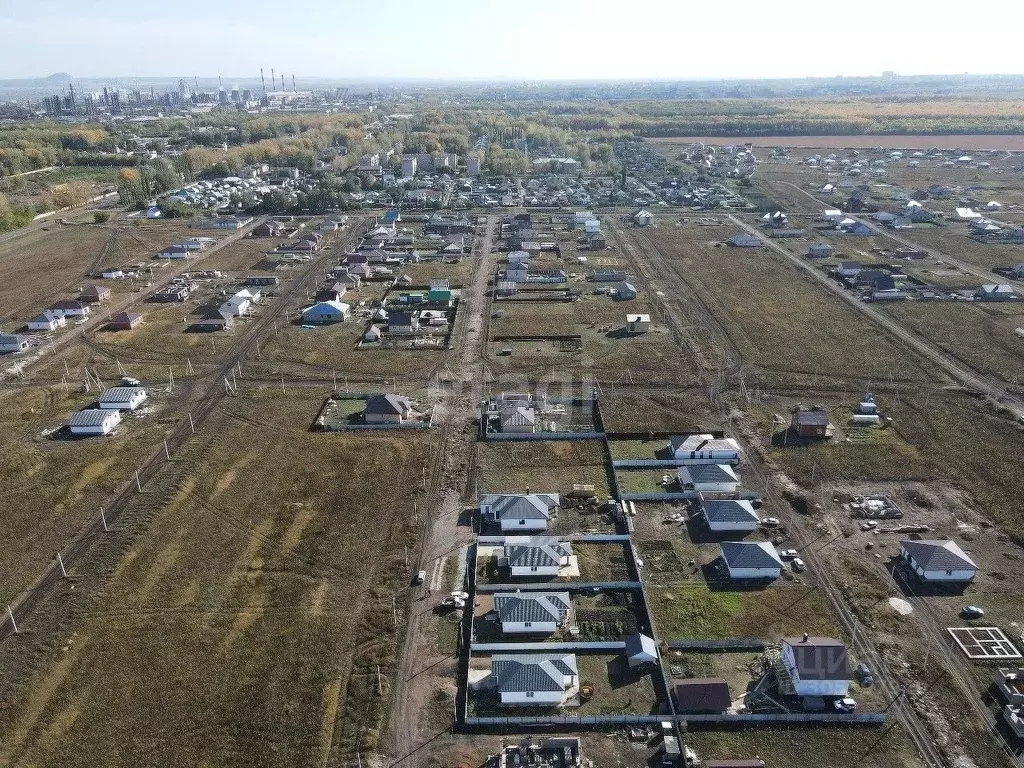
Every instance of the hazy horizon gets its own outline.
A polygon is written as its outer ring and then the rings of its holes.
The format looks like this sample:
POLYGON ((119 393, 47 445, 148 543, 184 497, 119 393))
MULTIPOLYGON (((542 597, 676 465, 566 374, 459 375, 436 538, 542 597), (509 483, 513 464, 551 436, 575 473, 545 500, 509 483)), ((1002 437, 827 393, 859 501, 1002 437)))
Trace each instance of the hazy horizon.
MULTIPOLYGON (((290 78, 424 82, 622 81, 753 80, 878 76, 884 70, 907 76, 964 74, 1017 75, 1023 65, 1011 46, 995 45, 985 36, 965 32, 964 27, 921 13, 919 7, 865 0, 847 19, 822 14, 820 4, 806 0, 782 0, 769 8, 747 0, 731 4, 727 12, 698 11, 668 0, 652 0, 639 10, 606 0, 522 1, 514 7, 484 5, 466 0, 443 0, 430 4, 383 0, 373 6, 348 1, 296 0, 284 6, 265 0, 211 4, 187 0, 165 7, 110 0, 99 7, 66 0, 43 0, 27 7, 0 0, 0 27, 6 32, 0 56, 0 79, 35 79, 66 71, 75 79, 217 77, 235 81, 259 79, 259 67, 290 78)), ((1002 0, 986 5, 986 12, 1010 30, 1024 19, 1024 7, 1002 0)))

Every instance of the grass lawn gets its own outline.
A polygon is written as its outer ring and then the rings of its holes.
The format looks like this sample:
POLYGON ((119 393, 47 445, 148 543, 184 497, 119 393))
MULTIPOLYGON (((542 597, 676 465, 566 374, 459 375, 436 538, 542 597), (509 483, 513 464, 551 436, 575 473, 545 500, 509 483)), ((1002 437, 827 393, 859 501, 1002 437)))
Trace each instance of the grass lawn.
POLYGON ((490 493, 524 493, 528 490, 535 493, 553 492, 563 494, 571 492, 574 484, 592 484, 598 500, 610 497, 610 483, 602 444, 598 441, 545 441, 540 442, 479 443, 477 459, 480 479, 480 491, 490 493))

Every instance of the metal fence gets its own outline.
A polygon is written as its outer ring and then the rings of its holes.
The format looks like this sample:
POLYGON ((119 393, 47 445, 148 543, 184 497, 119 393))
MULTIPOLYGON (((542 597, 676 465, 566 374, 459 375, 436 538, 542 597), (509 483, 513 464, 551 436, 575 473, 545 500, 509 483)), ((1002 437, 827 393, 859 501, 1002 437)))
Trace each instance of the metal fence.
POLYGON ((484 438, 489 441, 546 441, 569 440, 604 440, 604 434, 599 432, 550 432, 528 433, 504 433, 484 432, 484 438))
POLYGON ((483 593, 526 591, 548 591, 557 590, 573 592, 602 591, 641 590, 641 583, 637 581, 581 582, 552 582, 500 584, 490 584, 476 583, 476 590, 483 593))
POLYGON ((748 638, 732 638, 719 640, 705 640, 701 639, 691 640, 670 640, 666 643, 669 650, 682 650, 711 652, 718 651, 763 651, 766 645, 765 640, 748 638))
POLYGON ((572 651, 613 652, 623 651, 625 647, 625 641, 571 641, 569 642, 506 642, 472 643, 471 648, 474 653, 537 652, 572 651))

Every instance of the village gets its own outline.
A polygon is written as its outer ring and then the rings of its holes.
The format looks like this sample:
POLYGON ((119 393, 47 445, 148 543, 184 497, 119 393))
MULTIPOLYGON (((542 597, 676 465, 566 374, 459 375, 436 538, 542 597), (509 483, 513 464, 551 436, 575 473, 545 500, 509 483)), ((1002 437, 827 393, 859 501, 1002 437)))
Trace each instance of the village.
MULTIPOLYGON (((1024 196, 1003 184, 1020 155, 886 150, 781 151, 753 144, 651 143, 621 151, 631 162, 620 177, 585 174, 574 159, 538 152, 525 175, 486 174, 483 142, 470 154, 366 154, 355 169, 402 193, 323 215, 230 212, 223 204, 232 193, 271 194, 256 175, 188 185, 165 197, 203 209, 196 219, 163 217, 159 204, 100 223, 53 224, 0 246, 18 290, 0 300, 4 439, 29 464, 66 482, 48 514, 7 524, 37 534, 5 576, 0 634, 13 657, 65 636, 64 612, 89 641, 74 645, 68 663, 101 677, 115 664, 137 683, 149 651, 130 639, 123 657, 98 659, 105 622, 123 600, 137 608, 141 632, 167 631, 163 612, 204 605, 172 631, 179 647, 195 646, 202 670, 252 644, 264 675, 287 644, 259 639, 297 624, 353 668, 312 682, 315 704, 301 715, 340 765, 386 754, 400 761, 422 748, 439 765, 522 765, 747 768, 796 765, 810 752, 834 766, 1018 765, 1024 736, 1019 586, 1024 575, 1010 487, 1024 410, 1018 395, 1024 313, 1024 196), (356 709, 322 727, 321 701, 356 709), (702 174, 689 180, 665 172, 668 159, 702 174), (27 279, 34 258, 49 272, 27 279)), ((301 174, 266 167, 276 192, 301 185, 301 174)), ((48 666, 24 663, 19 682, 46 678, 48 666)), ((0 758, 33 754, 28 732, 0 758)), ((244 670, 224 682, 235 691, 256 684, 244 670)))

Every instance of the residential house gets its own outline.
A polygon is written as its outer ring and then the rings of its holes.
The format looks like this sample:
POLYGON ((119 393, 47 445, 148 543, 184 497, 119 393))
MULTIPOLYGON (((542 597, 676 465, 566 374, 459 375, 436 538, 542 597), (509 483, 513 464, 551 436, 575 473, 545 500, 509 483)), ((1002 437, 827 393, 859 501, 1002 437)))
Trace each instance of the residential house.
POLYGON ((756 236, 744 233, 740 233, 735 235, 729 239, 728 244, 733 247, 752 248, 757 248, 762 247, 763 244, 761 240, 756 236))
POLYGON ((331 301, 338 302, 344 297, 347 290, 346 285, 340 282, 335 282, 328 286, 317 290, 314 296, 314 301, 318 302, 331 301))
POLYGON ((407 422, 414 419, 417 414, 413 407, 411 400, 407 397, 395 394, 376 394, 367 399, 364 411, 364 418, 367 423, 379 423, 398 424, 407 422))
POLYGON ((616 285, 616 299, 621 300, 635 300, 637 297, 637 290, 633 284, 624 280, 616 285))
POLYGON ((121 422, 121 415, 119 410, 103 409, 89 409, 79 411, 72 415, 68 422, 69 432, 76 435, 108 435, 121 422))
POLYGON ((302 310, 302 323, 309 324, 324 325, 344 322, 350 311, 350 305, 336 300, 324 300, 302 310))
POLYGON ((118 331, 131 330, 138 326, 143 320, 142 314, 128 311, 120 311, 111 315, 106 326, 109 330, 118 331))
POLYGON ((809 246, 808 251, 808 256, 811 258, 830 258, 833 254, 834 248, 831 244, 825 243, 814 243, 809 246))
POLYGON ((234 316, 229 313, 222 312, 218 309, 205 314, 202 318, 193 323, 190 328, 193 332, 215 332, 229 329, 233 326, 234 320, 234 316))
POLYGON ((502 433, 533 433, 537 431, 537 416, 536 409, 531 405, 503 404, 499 414, 501 429, 502 433))
POLYGON ((414 312, 404 311, 394 311, 389 314, 388 321, 388 332, 394 334, 411 334, 420 332, 420 323, 419 318, 414 312))
POLYGON ((0 353, 17 353, 26 350, 29 346, 29 340, 24 336, 16 334, 4 334, 0 333, 0 353))
POLYGON ((481 517, 498 522, 503 532, 545 530, 554 513, 560 505, 560 498, 558 494, 489 494, 480 497, 479 506, 481 517))
POLYGON ((731 697, 728 684, 723 678, 688 678, 686 679, 674 679, 671 684, 673 698, 676 705, 676 711, 681 714, 720 714, 728 710, 731 704, 731 697))
POLYGON ((252 303, 252 295, 247 291, 240 291, 232 296, 220 305, 219 309, 236 317, 242 317, 248 314, 252 303))
POLYGON ((154 293, 150 298, 151 301, 159 303, 167 303, 184 302, 189 296, 189 288, 185 286, 176 284, 172 284, 154 293))
POLYGON ((647 333, 650 329, 651 319, 649 314, 626 314, 626 329, 628 334, 640 334, 647 333))
POLYGON ((680 487, 684 490, 692 490, 702 492, 734 492, 739 484, 739 479, 732 467, 727 464, 693 464, 679 467, 677 474, 677 480, 680 487))
POLYGON ((192 254, 192 250, 183 246, 175 245, 171 245, 156 254, 156 259, 171 260, 183 260, 189 258, 192 254))
POLYGON ((736 440, 732 438, 716 438, 710 434, 691 434, 670 437, 668 443, 672 458, 685 464, 738 464, 740 459, 740 448, 736 440))
POLYGON ((589 279, 593 282, 621 282, 627 279, 626 271, 610 269, 603 270, 595 270, 589 279))
POLYGON ((560 541, 553 537, 516 537, 510 536, 505 539, 503 560, 509 569, 512 577, 531 577, 558 576, 562 568, 569 567, 573 558, 572 543, 560 541))
POLYGON ((781 574, 783 563, 771 542, 753 542, 727 541, 720 544, 721 556, 730 579, 777 579, 781 574))
POLYGON ((256 238, 269 237, 280 237, 284 233, 284 229, 283 225, 276 221, 272 220, 268 220, 256 226, 249 235, 256 238))
POLYGON ((66 317, 79 318, 87 317, 90 313, 90 307, 86 303, 76 300, 65 299, 57 301, 49 307, 50 312, 54 314, 59 314, 66 317))
POLYGON ((852 223, 842 226, 841 231, 847 234, 861 236, 873 235, 873 230, 868 226, 862 222, 854 221, 852 223))
POLYGON ((1002 301, 1013 300, 1017 298, 1012 286, 1005 284, 984 284, 979 288, 975 294, 976 299, 982 301, 1002 301))
POLYGON ((1011 268, 1011 272, 1014 278, 1019 279, 1024 279, 1024 263, 1020 263, 1011 268))
POLYGON ((861 264, 857 262, 846 262, 840 264, 836 269, 836 276, 842 278, 856 278, 857 276, 863 268, 861 264))
POLYGON ((367 343, 376 343, 380 341, 383 335, 380 326, 375 324, 371 324, 364 334, 363 337, 363 341, 367 343))
POLYGON ((712 500, 704 499, 702 495, 699 500, 700 512, 712 532, 753 532, 761 522, 750 501, 739 499, 730 499, 712 500))
POLYGON ((777 669, 780 679, 780 689, 800 697, 844 697, 848 695, 852 676, 845 645, 840 640, 826 637, 812 637, 805 634, 801 637, 783 638, 782 643, 782 662, 777 669))
POLYGON ((27 320, 27 326, 28 330, 50 332, 66 325, 66 320, 63 315, 49 311, 45 311, 27 320))
POLYGON ((924 582, 949 582, 964 583, 973 580, 979 567, 956 542, 949 540, 900 540, 900 557, 917 575, 924 582))
POLYGON ((550 655, 540 654, 496 654, 491 657, 491 676, 501 704, 511 706, 561 706, 573 700, 579 693, 579 674, 575 654, 550 655))
POLYGON ((632 215, 631 219, 633 224, 639 227, 643 227, 651 225, 654 221, 654 215, 645 209, 641 209, 632 215))
POLYGON ((806 438, 829 438, 830 421, 827 412, 824 408, 817 407, 812 409, 799 408, 793 412, 791 427, 798 436, 806 438))
POLYGON ((92 285, 82 290, 79 296, 81 301, 92 303, 101 303, 107 301, 111 295, 111 290, 103 286, 92 285))
POLYGON ((106 389, 99 397, 98 401, 100 409, 109 409, 135 411, 149 396, 143 387, 120 386, 106 389))
POLYGON ((572 609, 572 604, 569 592, 530 592, 496 593, 493 597, 494 608, 503 634, 535 634, 550 635, 557 631, 568 623, 572 609))
POLYGON ((586 233, 587 247, 592 251, 603 250, 607 248, 607 241, 603 233, 599 230, 586 233))

